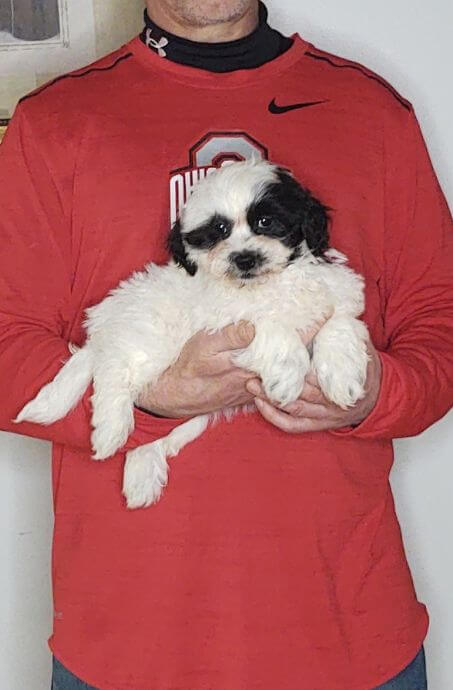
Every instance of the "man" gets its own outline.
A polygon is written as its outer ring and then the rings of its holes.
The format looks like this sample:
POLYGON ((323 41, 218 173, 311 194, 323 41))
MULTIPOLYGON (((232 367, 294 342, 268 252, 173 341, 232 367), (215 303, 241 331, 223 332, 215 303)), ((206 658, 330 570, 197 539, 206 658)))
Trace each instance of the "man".
POLYGON ((453 347, 452 220, 430 164, 412 108, 390 85, 362 66, 325 53, 297 37, 285 38, 267 25, 265 8, 254 0, 150 0, 143 35, 91 66, 50 83, 23 99, 8 130, 1 154, 2 236, 8 247, 1 270, 0 370, 8 396, 1 409, 2 428, 53 440, 55 527, 53 559, 55 623, 50 645, 55 657, 54 690, 94 687, 104 690, 296 690, 363 690, 374 688, 423 690, 426 686, 422 645, 428 622, 424 606, 417 601, 405 557, 388 479, 392 461, 392 438, 416 434, 442 416, 453 403, 453 347), (288 166, 332 211, 331 241, 366 278, 366 319, 371 335, 367 395, 354 409, 343 411, 325 401, 314 379, 308 381, 299 401, 280 411, 265 400, 259 382, 230 365, 230 351, 250 343, 254 329, 244 323, 213 336, 197 334, 154 389, 143 392, 127 449, 166 434, 182 417, 256 399, 258 413, 213 427, 172 462, 172 479, 161 502, 150 509, 127 512, 121 497, 122 454, 101 464, 90 461, 90 391, 69 417, 48 427, 10 424, 22 405, 53 377, 68 354, 68 341, 83 341, 83 310, 148 260, 165 261, 165 236, 195 182, 213 167, 255 154, 288 166))

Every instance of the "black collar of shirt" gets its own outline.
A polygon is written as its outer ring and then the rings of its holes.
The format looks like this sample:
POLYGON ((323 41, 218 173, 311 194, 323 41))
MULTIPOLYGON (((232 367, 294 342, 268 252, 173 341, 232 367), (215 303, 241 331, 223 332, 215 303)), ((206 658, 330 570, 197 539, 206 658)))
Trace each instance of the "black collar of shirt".
POLYGON ((234 41, 215 43, 201 43, 188 40, 165 31, 159 27, 150 19, 146 10, 144 15, 145 19, 145 26, 140 36, 142 42, 161 57, 183 65, 194 67, 212 72, 229 72, 241 69, 252 69, 260 66, 274 59, 288 50, 293 43, 292 39, 284 36, 270 27, 267 21, 268 14, 265 5, 260 1, 259 10, 259 22, 257 28, 249 35, 234 41))

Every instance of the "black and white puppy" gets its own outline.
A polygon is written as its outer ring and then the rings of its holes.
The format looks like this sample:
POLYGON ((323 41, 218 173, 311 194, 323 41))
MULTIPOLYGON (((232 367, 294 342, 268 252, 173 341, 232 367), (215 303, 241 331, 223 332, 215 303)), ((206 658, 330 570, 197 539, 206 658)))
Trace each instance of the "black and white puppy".
MULTIPOLYGON (((50 384, 22 409, 15 420, 49 424, 63 417, 75 406, 93 379, 92 445, 95 459, 106 459, 123 446, 134 426, 134 403, 145 386, 152 383, 175 362, 187 340, 200 330, 215 331, 243 319, 253 323, 256 335, 250 345, 234 355, 236 365, 257 373, 269 398, 282 406, 299 398, 307 372, 312 368, 326 397, 345 409, 363 396, 368 357, 366 325, 358 319, 364 308, 363 278, 345 265, 346 257, 328 246, 328 210, 285 170, 265 161, 236 162, 211 173, 195 187, 170 235, 168 244, 173 258, 165 267, 150 263, 145 270, 124 281, 99 304, 87 310, 85 345, 75 352, 50 384), (313 339, 311 357, 298 332, 310 329, 322 319, 328 319, 313 339)), ((147 506, 159 499, 168 477, 167 459, 201 434, 217 415, 206 414, 182 423, 165 437, 127 452, 123 490, 129 508, 147 506)), ((224 410, 227 417, 239 410, 224 410)))

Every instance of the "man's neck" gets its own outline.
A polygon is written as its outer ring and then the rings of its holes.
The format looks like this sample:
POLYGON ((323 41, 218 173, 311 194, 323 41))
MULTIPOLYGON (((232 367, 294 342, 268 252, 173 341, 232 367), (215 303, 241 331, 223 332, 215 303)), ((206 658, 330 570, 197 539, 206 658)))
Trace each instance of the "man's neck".
POLYGON ((163 6, 163 3, 155 2, 148 0, 147 5, 148 16, 161 28, 173 34, 196 42, 213 43, 231 41, 237 40, 251 34, 256 28, 258 24, 258 2, 254 3, 246 12, 244 15, 229 22, 224 22, 217 24, 212 24, 205 26, 198 26, 187 23, 169 8, 163 6))

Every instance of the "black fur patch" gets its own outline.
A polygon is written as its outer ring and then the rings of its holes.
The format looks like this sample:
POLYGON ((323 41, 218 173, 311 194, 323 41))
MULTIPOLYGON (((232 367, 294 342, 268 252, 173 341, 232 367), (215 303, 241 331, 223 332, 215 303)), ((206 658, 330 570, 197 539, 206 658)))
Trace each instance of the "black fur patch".
POLYGON ((173 226, 167 241, 167 247, 175 262, 180 266, 184 267, 187 272, 193 277, 196 273, 198 268, 196 264, 188 258, 182 237, 180 220, 177 220, 173 226))
POLYGON ((297 249, 305 239, 312 254, 316 256, 322 256, 329 247, 329 240, 328 227, 329 222, 328 209, 307 190, 300 185, 286 170, 280 168, 277 173, 279 181, 268 186, 264 195, 257 203, 253 203, 247 211, 247 219, 253 233, 260 234, 278 239, 286 246, 293 249, 292 259, 296 258, 298 254, 297 249))
POLYGON ((231 235, 233 224, 226 218, 215 213, 207 222, 191 231, 184 236, 184 241, 191 246, 200 249, 211 249, 217 244, 231 235))

